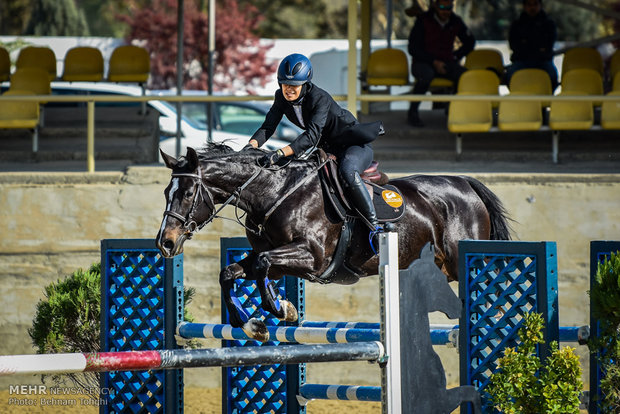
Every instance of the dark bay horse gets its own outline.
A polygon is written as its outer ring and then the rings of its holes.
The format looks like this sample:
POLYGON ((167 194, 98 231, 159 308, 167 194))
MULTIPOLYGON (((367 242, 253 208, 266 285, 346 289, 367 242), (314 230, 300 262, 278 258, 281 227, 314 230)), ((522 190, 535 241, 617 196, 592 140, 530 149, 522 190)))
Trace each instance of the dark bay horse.
MULTIPOLYGON (((162 152, 163 161, 172 171, 171 181, 165 190, 166 208, 157 239, 157 246, 165 257, 171 257, 182 252, 184 242, 196 231, 215 217, 217 204, 232 205, 246 213, 244 227, 253 250, 246 258, 223 269, 219 277, 232 326, 243 328, 250 337, 266 341, 264 323, 250 318, 231 294, 235 278, 255 280, 260 291, 263 308, 281 320, 296 321, 297 313, 293 305, 276 297, 269 280, 291 275, 315 282, 325 282, 319 278, 331 264, 344 223, 334 219, 321 188, 316 162, 305 160, 293 160, 284 167, 267 169, 258 166, 257 161, 265 152, 256 148, 237 152, 222 144, 211 144, 199 153, 189 147, 186 156, 176 159, 162 152)), ((434 245, 436 263, 450 281, 458 278, 458 241, 465 239, 502 240, 510 238, 505 211, 499 199, 484 185, 471 177, 415 175, 390 181, 402 194, 406 206, 404 216, 393 225, 398 235, 399 268, 407 268, 428 241, 434 245)), ((370 249, 367 226, 358 220, 353 225, 350 244, 347 250, 347 267, 355 271, 356 277, 340 283, 353 283, 361 277, 378 274, 378 256, 370 249)))

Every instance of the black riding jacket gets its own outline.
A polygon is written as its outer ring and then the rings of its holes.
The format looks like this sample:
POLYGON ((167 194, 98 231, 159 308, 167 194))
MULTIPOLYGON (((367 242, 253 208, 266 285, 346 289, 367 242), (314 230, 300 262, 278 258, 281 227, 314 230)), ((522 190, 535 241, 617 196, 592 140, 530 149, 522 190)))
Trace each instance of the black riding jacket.
MULTIPOLYGON (((352 145, 352 135, 356 135, 360 144, 372 141, 377 136, 375 132, 371 139, 367 136, 360 137, 360 128, 356 128, 359 124, 356 118, 348 111, 337 104, 330 94, 308 81, 305 93, 298 104, 301 108, 300 112, 303 123, 297 117, 293 102, 287 101, 284 97, 281 89, 276 90, 274 102, 266 116, 264 123, 251 137, 261 146, 271 137, 284 114, 291 122, 305 130, 290 145, 297 157, 313 146, 318 146, 330 152, 352 145)), ((361 135, 367 135, 365 131, 361 131, 361 135)))

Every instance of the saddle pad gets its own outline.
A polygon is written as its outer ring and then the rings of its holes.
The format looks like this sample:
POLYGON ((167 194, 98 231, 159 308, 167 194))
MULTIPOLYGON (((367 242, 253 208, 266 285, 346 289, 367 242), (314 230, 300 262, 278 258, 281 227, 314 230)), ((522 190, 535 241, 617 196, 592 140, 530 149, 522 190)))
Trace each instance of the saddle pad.
POLYGON ((367 182, 366 185, 372 189, 372 197, 376 212, 380 222, 391 222, 399 220, 403 216, 405 209, 405 204, 403 196, 395 186, 388 184, 381 186, 367 182))

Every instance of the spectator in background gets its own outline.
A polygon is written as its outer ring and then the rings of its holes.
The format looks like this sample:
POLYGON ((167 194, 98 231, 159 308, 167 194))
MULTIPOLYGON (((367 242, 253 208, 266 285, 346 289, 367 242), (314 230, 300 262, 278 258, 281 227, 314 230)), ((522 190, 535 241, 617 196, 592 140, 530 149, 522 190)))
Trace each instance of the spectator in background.
POLYGON ((511 75, 518 70, 528 68, 536 68, 544 70, 549 74, 553 90, 558 86, 558 73, 553 61, 553 47, 558 35, 555 23, 542 8, 542 0, 523 0, 523 10, 519 18, 511 24, 509 35, 509 45, 513 52, 511 58, 512 63, 506 70, 506 82, 509 86, 511 75))
MULTIPOLYGON (((432 78, 441 77, 452 80, 456 85, 460 76, 466 69, 458 63, 461 59, 474 49, 475 43, 475 38, 460 17, 453 13, 454 0, 434 0, 428 11, 418 16, 409 36, 408 50, 412 57, 412 74, 415 79, 413 94, 424 94, 428 91, 432 78), (455 39, 460 41, 460 47, 455 50, 455 39)), ((419 116, 418 109, 420 102, 412 102, 408 112, 408 121, 410 125, 422 128, 423 124, 419 116)))

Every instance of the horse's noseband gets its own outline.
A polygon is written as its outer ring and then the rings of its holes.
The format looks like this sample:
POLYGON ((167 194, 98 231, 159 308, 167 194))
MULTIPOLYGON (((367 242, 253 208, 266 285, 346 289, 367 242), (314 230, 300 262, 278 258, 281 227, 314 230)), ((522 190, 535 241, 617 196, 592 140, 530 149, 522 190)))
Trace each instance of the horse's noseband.
POLYGON ((203 182, 200 167, 198 167, 198 173, 172 173, 172 177, 189 177, 193 179, 194 183, 194 189, 191 209, 190 209, 185 217, 173 211, 168 210, 164 211, 164 217, 169 216, 173 217, 181 222, 184 228, 192 235, 195 231, 199 230, 212 220, 216 214, 215 209, 215 204, 212 196, 203 182), (195 212, 201 202, 205 202, 210 209, 211 207, 211 216, 201 224, 198 224, 194 218, 195 212), (207 198, 204 197, 206 192, 207 198))

